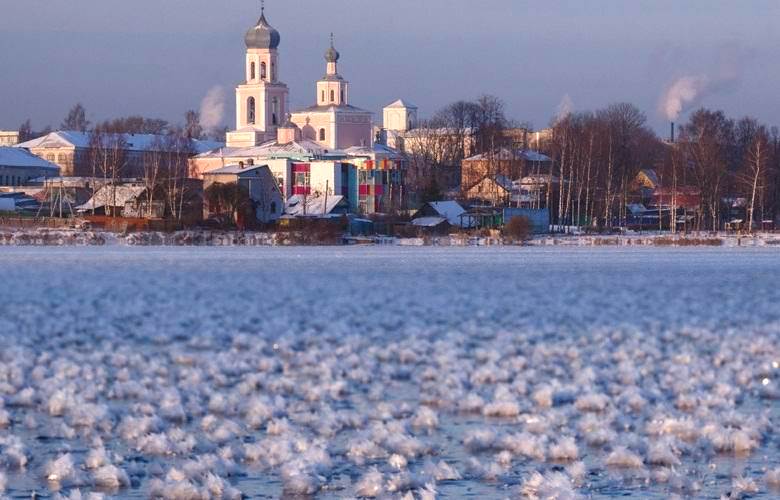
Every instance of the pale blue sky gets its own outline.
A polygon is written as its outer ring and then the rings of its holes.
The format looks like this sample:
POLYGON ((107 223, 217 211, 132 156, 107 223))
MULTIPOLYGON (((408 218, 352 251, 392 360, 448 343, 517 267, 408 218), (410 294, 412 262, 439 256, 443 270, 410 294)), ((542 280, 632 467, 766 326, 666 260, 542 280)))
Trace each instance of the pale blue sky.
MULTIPOLYGON (((679 76, 705 74, 716 78, 728 60, 731 81, 701 99, 703 105, 721 108, 733 115, 752 114, 771 124, 780 124, 780 2, 773 0, 716 1, 710 0, 669 1, 587 0, 580 1, 462 0, 331 0, 267 0, 267 18, 281 33, 281 78, 290 85, 292 107, 303 107, 314 102, 314 81, 324 73, 323 53, 332 30, 342 57, 340 71, 352 83, 351 102, 379 114, 382 106, 400 97, 416 103, 425 117, 450 101, 491 93, 505 99, 509 117, 540 127, 546 125, 567 93, 578 110, 591 109, 618 101, 631 101, 645 111, 655 129, 666 134, 667 126, 657 107, 664 89, 679 76)), ((92 120, 135 113, 177 121, 188 108, 197 109, 208 90, 218 84, 228 89, 226 124, 233 124, 233 88, 243 76, 243 34, 258 18, 258 0, 0 0, 0 128, 15 128, 28 116, 36 127, 57 126, 73 102, 83 101, 92 120)))

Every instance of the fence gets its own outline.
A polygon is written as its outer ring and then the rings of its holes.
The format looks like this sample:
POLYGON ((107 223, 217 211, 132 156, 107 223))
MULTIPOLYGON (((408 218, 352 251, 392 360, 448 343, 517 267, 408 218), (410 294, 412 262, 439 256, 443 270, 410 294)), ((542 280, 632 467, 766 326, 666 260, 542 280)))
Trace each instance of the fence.
POLYGON ((79 219, 46 217, 20 217, 0 217, 0 227, 28 229, 33 228, 65 229, 70 228, 77 227, 81 221, 79 219))

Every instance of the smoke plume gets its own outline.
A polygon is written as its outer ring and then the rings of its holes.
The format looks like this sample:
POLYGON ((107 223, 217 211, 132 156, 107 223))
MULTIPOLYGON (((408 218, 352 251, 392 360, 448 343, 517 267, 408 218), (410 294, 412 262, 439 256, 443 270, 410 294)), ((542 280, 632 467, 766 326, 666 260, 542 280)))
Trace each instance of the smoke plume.
POLYGON ((697 104, 712 88, 711 84, 712 80, 706 75, 697 75, 695 76, 684 76, 673 82, 668 88, 664 94, 661 101, 662 112, 668 121, 676 121, 681 113, 686 110, 697 104))
POLYGON ((222 86, 215 86, 208 91, 201 103, 200 112, 200 121, 202 126, 205 130, 212 131, 222 126, 225 112, 226 93, 222 86))
POLYGON ((671 83, 662 96, 659 105, 661 114, 669 121, 676 121, 682 113, 694 107, 709 95, 735 89, 738 85, 746 63, 752 58, 752 51, 734 43, 721 46, 717 55, 717 62, 713 71, 706 74, 690 75, 683 76, 671 83))
POLYGON ((555 123, 558 123, 566 118, 571 115, 574 109, 574 104, 569 94, 567 92, 563 97, 557 108, 555 123))

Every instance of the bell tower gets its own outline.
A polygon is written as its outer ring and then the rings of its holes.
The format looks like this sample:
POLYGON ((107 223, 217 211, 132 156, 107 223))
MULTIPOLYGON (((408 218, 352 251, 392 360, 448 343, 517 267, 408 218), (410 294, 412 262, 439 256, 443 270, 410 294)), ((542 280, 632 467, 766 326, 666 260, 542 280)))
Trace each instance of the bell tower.
POLYGON ((318 106, 334 106, 338 107, 348 105, 349 99, 349 83, 341 77, 338 72, 338 62, 340 58, 340 54, 335 48, 333 35, 331 32, 330 42, 330 46, 326 51, 324 56, 326 61, 326 74, 322 79, 317 82, 317 99, 316 101, 318 106))
POLYGON ((250 147, 275 139, 277 127, 283 124, 287 111, 286 107, 289 91, 288 87, 279 80, 279 58, 278 49, 281 39, 279 32, 267 22, 264 3, 262 1, 260 18, 254 27, 250 28, 245 35, 246 50, 244 82, 236 87, 236 130, 227 134, 228 147, 250 147))

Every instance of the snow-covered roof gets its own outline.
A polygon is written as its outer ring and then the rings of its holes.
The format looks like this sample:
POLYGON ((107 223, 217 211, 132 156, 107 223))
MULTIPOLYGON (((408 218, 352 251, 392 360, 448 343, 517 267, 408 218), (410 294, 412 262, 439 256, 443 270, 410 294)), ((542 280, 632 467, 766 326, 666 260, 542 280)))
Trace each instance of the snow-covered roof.
POLYGON ((449 221, 445 218, 441 217, 434 217, 430 216, 428 217, 422 217, 412 220, 411 223, 412 225, 420 227, 434 227, 449 221))
POLYGON ((208 171, 203 173, 203 175, 230 175, 228 174, 236 175, 253 171, 259 169, 268 169, 268 165, 250 165, 244 164, 243 166, 236 164, 232 164, 234 165, 229 165, 213 170, 208 171))
MULTIPOLYGON (((67 131, 55 131, 41 137, 15 145, 14 147, 30 149, 35 148, 57 148, 66 147, 89 148, 91 134, 87 132, 67 131)), ((126 144, 126 149, 130 151, 153 151, 157 144, 164 144, 166 135, 142 134, 117 134, 126 144)), ((207 140, 193 140, 192 144, 196 154, 222 147, 223 143, 207 140)))
POLYGON ((77 210, 84 211, 101 208, 105 206, 113 206, 120 207, 142 195, 146 190, 144 186, 124 185, 115 186, 109 185, 99 189, 87 203, 76 207, 77 210))
POLYGON ((342 151, 349 156, 367 156, 373 158, 379 157, 385 159, 401 159, 402 155, 398 151, 383 144, 376 143, 371 146, 354 146, 342 151))
POLYGON ((547 162, 552 161, 550 157, 536 151, 528 150, 519 150, 513 151, 507 148, 502 148, 499 150, 491 153, 489 152, 475 155, 464 160, 465 161, 496 160, 504 161, 515 160, 524 160, 534 162, 547 162))
POLYGON ((442 217, 447 219, 450 224, 456 225, 460 225, 460 216, 465 213, 465 209, 460 204, 455 201, 448 200, 446 201, 440 201, 428 202, 428 205, 432 208, 442 217))
POLYGON ((384 107, 387 109, 388 108, 402 108, 417 109, 417 106, 401 99, 399 99, 384 107))
POLYGON ((58 166, 35 155, 26 150, 13 147, 0 147, 0 166, 20 168, 36 168, 51 169, 52 173, 59 173, 59 168, 58 166))
POLYGON ((341 195, 315 196, 309 196, 305 197, 300 195, 292 195, 287 201, 285 208, 285 214, 293 216, 314 215, 330 214, 345 198, 341 195))
POLYGON ((557 184, 559 180, 557 176, 552 176, 548 174, 535 174, 524 177, 518 181, 514 181, 514 185, 527 186, 532 186, 545 185, 549 183, 553 184, 557 184))

